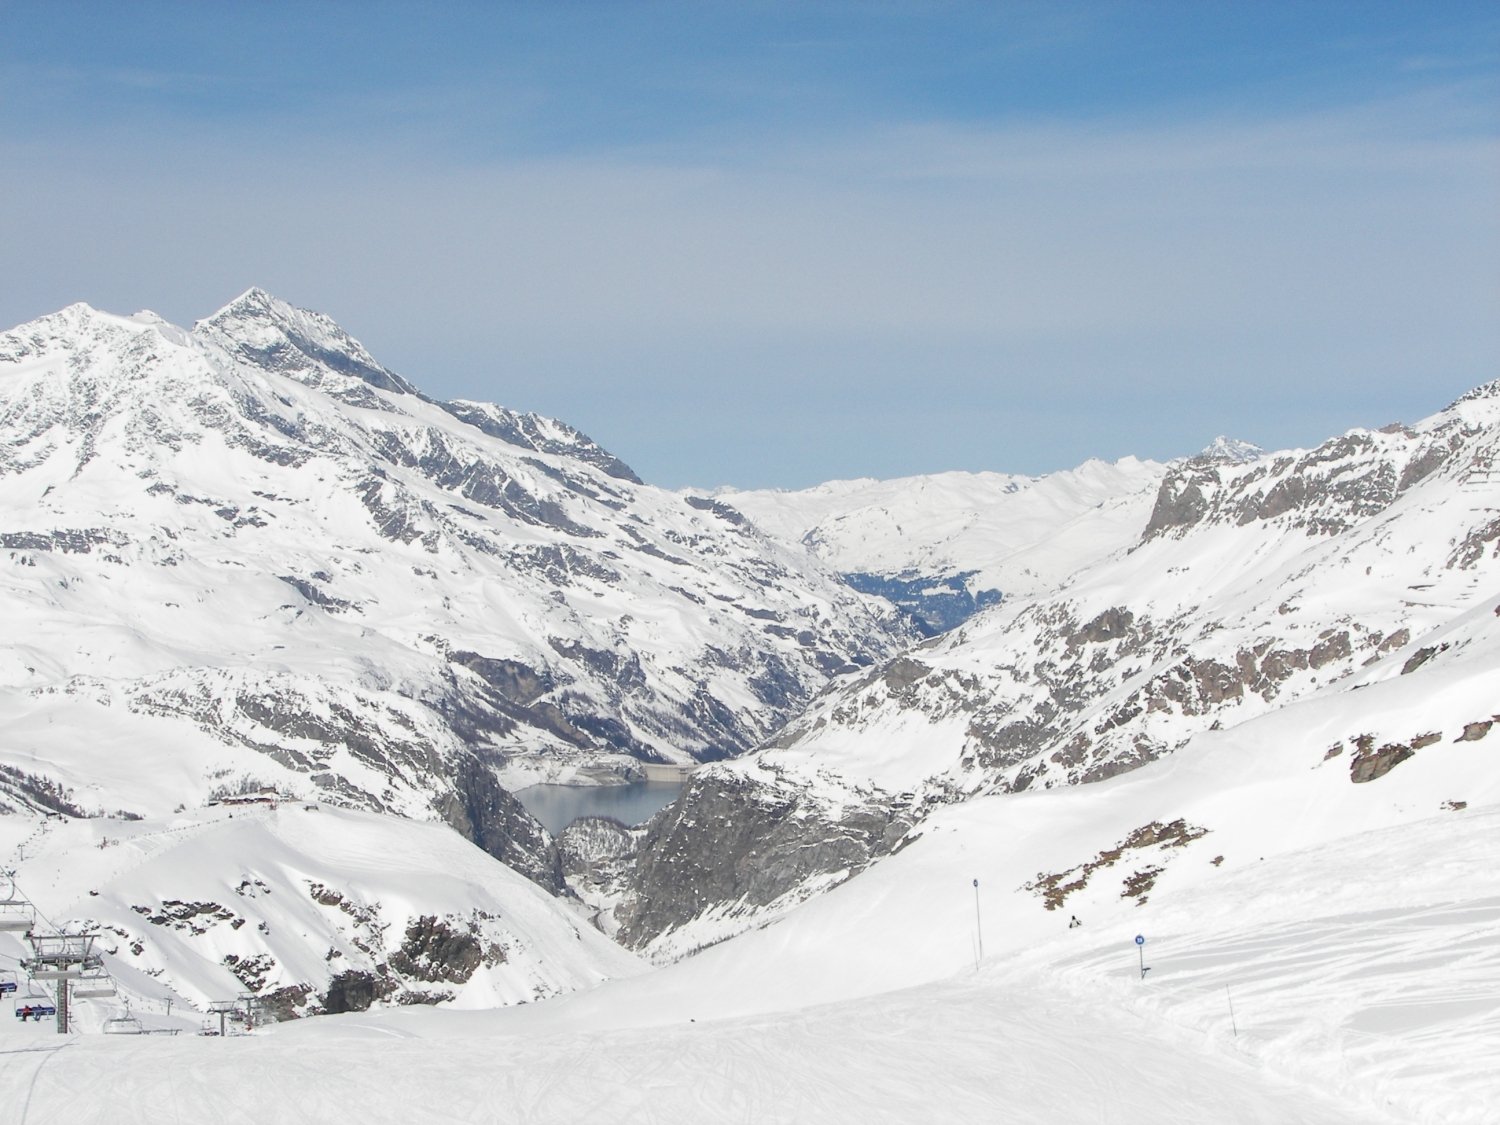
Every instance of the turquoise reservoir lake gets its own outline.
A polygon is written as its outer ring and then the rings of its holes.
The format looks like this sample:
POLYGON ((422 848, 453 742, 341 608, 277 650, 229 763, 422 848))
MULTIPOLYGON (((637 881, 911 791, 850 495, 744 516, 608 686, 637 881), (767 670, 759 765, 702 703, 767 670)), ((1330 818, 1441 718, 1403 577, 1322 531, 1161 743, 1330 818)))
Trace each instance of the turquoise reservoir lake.
POLYGON ((537 785, 516 791, 515 797, 555 836, 575 819, 584 816, 608 816, 632 826, 642 823, 672 802, 684 786, 683 781, 641 781, 623 785, 603 786, 537 785))

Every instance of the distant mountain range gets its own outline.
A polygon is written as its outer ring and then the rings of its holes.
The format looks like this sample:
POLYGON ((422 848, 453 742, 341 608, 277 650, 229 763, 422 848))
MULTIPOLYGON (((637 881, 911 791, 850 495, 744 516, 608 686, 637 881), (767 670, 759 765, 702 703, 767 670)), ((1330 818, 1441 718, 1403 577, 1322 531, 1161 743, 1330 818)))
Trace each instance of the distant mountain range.
MULTIPOLYGON (((1473 701, 1498 682, 1500 548, 1500 383, 1493 382, 1416 425, 1352 431, 1311 450, 1259 454, 1215 448, 1161 470, 1129 467, 1155 483, 1146 499, 1133 486, 1058 534, 1091 533, 1081 568, 1052 570, 1053 586, 1013 597, 871 671, 847 677, 817 699, 758 754, 696 775, 687 794, 646 832, 614 909, 626 941, 662 957, 704 945, 775 915, 905 844, 933 809, 978 795, 1096 782, 1179 752, 1209 732, 1227 731, 1304 701, 1332 700, 1316 737, 1364 783, 1378 780, 1429 745, 1487 729, 1495 717, 1473 701), (1432 677, 1433 696, 1403 719, 1362 722, 1360 702, 1399 698, 1374 689, 1407 676, 1432 677)), ((894 561, 900 489, 868 483, 856 490, 890 489, 862 544, 854 522, 817 512, 816 523, 849 529, 834 551, 869 550, 894 561)), ((1385 800, 1370 826, 1404 817, 1399 782, 1376 787, 1385 800)), ((743 507, 780 505, 784 521, 799 500, 757 493, 743 507)), ((994 513, 1028 493, 995 487, 994 513)), ((943 505, 929 500, 914 507, 936 524, 943 505)), ((1044 554, 1054 540, 1044 533, 1031 550, 1044 554)))
MULTIPOLYGON (((1314 449, 1269 453, 1227 438, 1170 465, 1128 458, 1034 478, 987 473, 828 483, 802 492, 659 490, 566 423, 489 404, 434 401, 330 321, 253 289, 191 329, 74 306, 0 336, 0 788, 0 868, 14 867, 50 918, 101 927, 114 970, 140 1000, 203 1002, 242 986, 290 1015, 407 1002, 512 1003, 641 969, 634 957, 575 927, 584 918, 654 960, 671 959, 763 924, 919 840, 936 812, 971 800, 1104 782, 1161 759, 1226 761, 1233 747, 1276 738, 1275 791, 1306 806, 1299 842, 1432 814, 1430 795, 1490 761, 1439 754, 1486 737, 1499 664, 1500 384, 1488 384, 1420 424, 1346 433, 1314 449), (592 820, 553 838, 511 794, 532 782, 618 783, 651 764, 704 765, 676 803, 640 829, 592 820), (1385 778, 1430 773, 1420 808, 1385 778), (267 789, 277 805, 214 803, 267 789)), ((1274 852, 1279 828, 1226 812, 1215 825, 1208 781, 1116 843, 1160 859, 1216 830, 1274 852)), ((1094 861, 1040 849, 1035 898, 1088 883, 1094 861)))

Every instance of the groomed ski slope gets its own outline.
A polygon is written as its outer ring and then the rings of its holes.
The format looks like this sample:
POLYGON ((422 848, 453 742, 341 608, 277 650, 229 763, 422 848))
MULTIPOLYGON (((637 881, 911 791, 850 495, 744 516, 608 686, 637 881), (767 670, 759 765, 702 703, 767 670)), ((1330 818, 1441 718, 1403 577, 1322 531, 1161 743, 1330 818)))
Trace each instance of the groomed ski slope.
POLYGON ((345 1020, 312 1034, 231 1040, 77 1040, 53 1053, 8 1054, 1 1082, 18 1124, 65 1119, 88 1125, 213 1121, 336 1122, 683 1122, 1054 1122, 1165 1125, 1379 1122, 1386 1118, 1337 1105, 1329 1098, 1129 1013, 1070 1000, 1011 979, 986 976, 795 1013, 656 1027, 647 1032, 619 1029, 498 1037, 445 1033, 443 1019, 418 1021, 431 1038, 407 1028, 345 1020))

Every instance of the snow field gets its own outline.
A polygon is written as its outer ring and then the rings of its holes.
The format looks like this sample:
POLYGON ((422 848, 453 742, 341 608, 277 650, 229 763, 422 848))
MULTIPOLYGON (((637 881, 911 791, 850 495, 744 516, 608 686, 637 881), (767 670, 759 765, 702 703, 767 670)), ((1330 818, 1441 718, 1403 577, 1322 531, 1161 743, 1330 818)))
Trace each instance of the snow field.
POLYGON ((580 1031, 520 1036, 475 1035, 471 1019, 445 1035, 429 1017, 419 1033, 396 1031, 349 1016, 324 1033, 227 1040, 81 1040, 55 1054, 0 1069, 0 1099, 11 1106, 31 1100, 18 1125, 66 1116, 86 1125, 147 1125, 205 1120, 424 1122, 494 1122, 567 1125, 592 1119, 660 1125, 742 1122, 765 1123, 994 1122, 1006 1125, 1199 1125, 1207 1120, 1226 1125, 1373 1125, 1390 1119, 1340 1106, 1316 1091, 1280 1080, 1243 1060, 1181 1046, 1140 1018, 1059 1000, 1047 992, 966 980, 799 1012, 635 1030, 580 1031))

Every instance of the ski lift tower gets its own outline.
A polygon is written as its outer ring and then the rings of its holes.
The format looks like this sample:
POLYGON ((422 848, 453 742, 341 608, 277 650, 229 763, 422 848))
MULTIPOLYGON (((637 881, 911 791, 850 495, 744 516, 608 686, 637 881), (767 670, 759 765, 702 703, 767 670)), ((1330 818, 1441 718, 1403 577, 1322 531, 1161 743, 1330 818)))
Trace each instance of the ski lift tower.
POLYGON ((67 1034, 69 1021, 69 994, 71 981, 82 979, 87 974, 99 974, 103 968, 102 957, 93 951, 98 934, 38 934, 33 932, 27 935, 33 949, 33 956, 22 960, 22 964, 33 981, 55 981, 57 986, 56 1001, 58 1034, 67 1034))
POLYGON ((219 1036, 222 1038, 227 1036, 226 1020, 232 1017, 242 1019, 237 1000, 220 1000, 211 1002, 207 1010, 210 1015, 217 1015, 219 1020, 219 1036))

